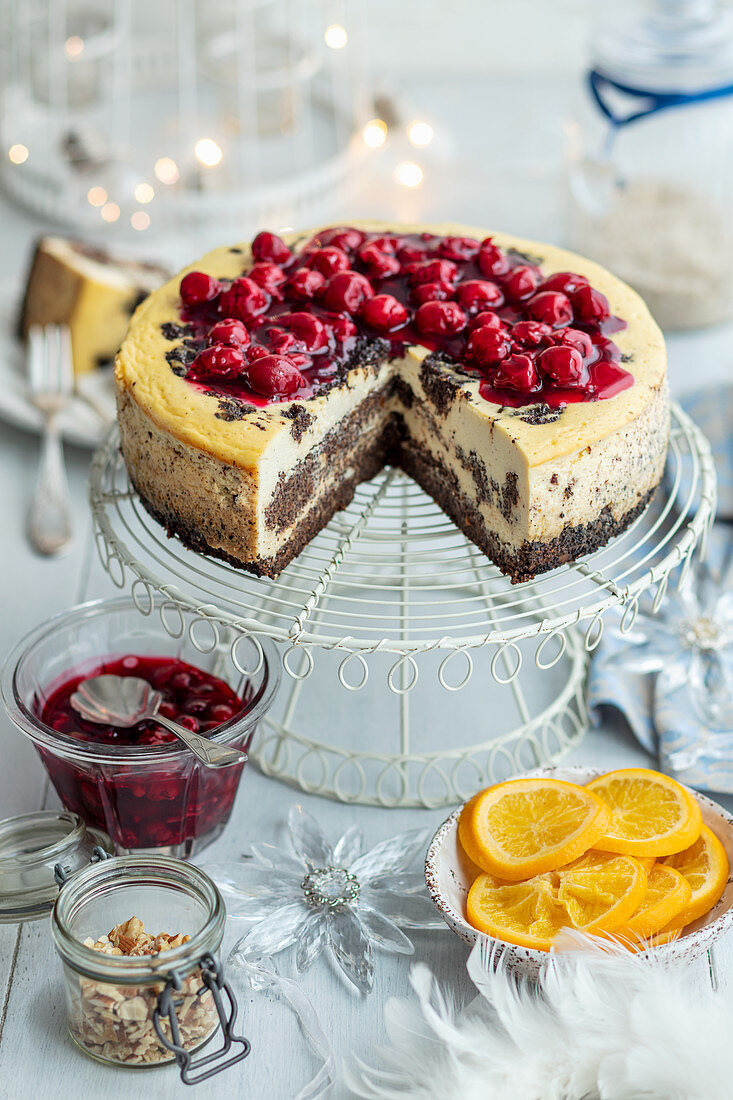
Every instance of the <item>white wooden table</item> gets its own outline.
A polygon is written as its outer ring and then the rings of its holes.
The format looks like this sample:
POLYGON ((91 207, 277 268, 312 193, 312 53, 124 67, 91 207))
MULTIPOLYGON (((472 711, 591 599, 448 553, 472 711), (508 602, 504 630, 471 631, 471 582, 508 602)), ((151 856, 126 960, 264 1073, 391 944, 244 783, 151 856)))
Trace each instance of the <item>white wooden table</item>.
MULTIPOLYGON (((80 1054, 66 1034, 62 979, 45 920, 21 926, 0 926, 0 1097, 15 1100, 45 1096, 60 1100, 88 1097, 120 1098, 181 1096, 184 1091, 174 1067, 140 1073, 103 1068, 80 1054)), ((0 657, 33 625, 82 598, 116 594, 91 553, 85 487, 90 452, 66 447, 77 534, 72 554, 58 560, 41 560, 31 553, 24 538, 24 515, 35 478, 38 446, 35 437, 0 423, 0 576, 1 580, 0 657)), ((362 826, 369 844, 406 828, 436 826, 446 814, 441 811, 394 811, 346 806, 296 793, 250 768, 245 776, 231 822, 222 838, 202 856, 201 863, 237 859, 253 839, 280 841, 287 810, 297 800, 309 807, 335 839, 350 822, 362 826)), ((313 1073, 313 1062, 287 1008, 259 996, 241 996, 241 1026, 252 1042, 252 1054, 243 1065, 198 1088, 200 1099, 243 1095, 270 1100, 290 1100, 313 1073)), ((385 1040, 383 1009, 387 997, 406 995, 410 960, 400 956, 378 956, 375 992, 363 999, 346 988, 323 958, 303 980, 340 1057, 355 1055, 369 1059, 375 1045, 385 1040)), ((0 818, 58 804, 32 747, 2 714, 0 718, 0 818)), ((733 326, 670 339, 672 389, 678 395, 695 387, 730 378, 733 326)), ((473 995, 464 970, 467 948, 447 931, 415 936, 416 959, 426 961, 460 1001, 473 995)), ((569 760, 607 767, 653 763, 621 724, 591 732, 569 760)), ((424 219, 459 216, 468 223, 487 221, 482 195, 462 186, 458 216, 453 192, 438 174, 436 185, 421 198, 424 219)), ((4 246, 0 253, 0 274, 13 274, 24 260, 30 239, 41 228, 31 219, 0 202, 4 246)), ((413 217, 417 210, 404 211, 386 187, 378 202, 363 201, 359 212, 413 217)), ((720 982, 733 970, 733 943, 724 943, 715 950, 715 966, 720 982)), ((481 724, 482 715, 461 714, 461 719, 481 724)), ((239 932, 231 927, 224 946, 231 944, 239 932)), ((700 962, 700 980, 707 980, 707 962, 700 962)), ((337 1083, 331 1096, 346 1096, 343 1086, 337 1083)), ((546 238, 555 237, 548 215, 546 238)), ((511 228, 521 229, 519 211, 511 228)), ((440 692, 437 682, 423 690, 440 692)))

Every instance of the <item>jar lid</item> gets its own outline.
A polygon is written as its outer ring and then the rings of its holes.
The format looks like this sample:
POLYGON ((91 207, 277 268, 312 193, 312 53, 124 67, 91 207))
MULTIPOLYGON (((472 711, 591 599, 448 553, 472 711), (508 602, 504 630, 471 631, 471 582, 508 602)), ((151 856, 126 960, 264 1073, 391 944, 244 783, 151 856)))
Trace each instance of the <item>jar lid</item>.
POLYGON ((641 92, 692 95, 733 84, 733 11, 723 10, 717 0, 649 0, 643 5, 603 5, 594 36, 594 65, 604 76, 641 92))
POLYGON ((0 820, 0 924, 34 920, 49 915, 58 895, 58 886, 54 877, 54 868, 58 863, 70 876, 88 865, 95 847, 100 846, 112 854, 113 846, 106 834, 85 825, 79 816, 67 811, 39 811, 0 820))

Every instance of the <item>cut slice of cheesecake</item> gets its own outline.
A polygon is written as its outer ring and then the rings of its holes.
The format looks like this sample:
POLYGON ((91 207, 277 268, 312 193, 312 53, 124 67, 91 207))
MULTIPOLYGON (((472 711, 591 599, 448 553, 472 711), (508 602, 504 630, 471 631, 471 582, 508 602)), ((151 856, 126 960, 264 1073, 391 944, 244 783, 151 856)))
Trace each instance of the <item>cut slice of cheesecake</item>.
POLYGON ((105 251, 76 241, 50 235, 38 241, 31 262, 19 322, 20 336, 26 337, 31 325, 66 324, 70 329, 75 374, 84 374, 112 361, 122 341, 135 308, 153 290, 168 278, 169 272, 160 266, 115 258, 105 251))
POLYGON ((151 295, 137 312, 117 359, 118 412, 123 452, 133 484, 150 513, 189 546, 265 576, 276 576, 340 508, 347 506, 357 485, 389 463, 398 464, 428 492, 466 535, 514 581, 525 580, 597 548, 626 527, 648 502, 664 467, 669 425, 665 348, 661 334, 638 295, 595 263, 550 246, 456 226, 416 227, 363 224, 290 237, 286 243, 263 233, 250 245, 215 251, 151 295))

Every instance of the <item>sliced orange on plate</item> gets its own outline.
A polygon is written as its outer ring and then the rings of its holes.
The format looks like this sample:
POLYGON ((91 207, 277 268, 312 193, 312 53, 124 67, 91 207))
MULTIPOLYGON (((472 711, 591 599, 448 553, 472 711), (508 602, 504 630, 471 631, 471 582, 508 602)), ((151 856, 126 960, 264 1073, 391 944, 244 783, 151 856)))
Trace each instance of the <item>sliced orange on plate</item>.
POLYGON ((539 874, 523 882, 503 882, 488 874, 480 875, 473 884, 467 898, 467 917, 472 926, 496 939, 539 950, 550 950, 562 928, 573 928, 589 933, 611 931, 625 924, 638 907, 646 892, 647 876, 640 864, 633 857, 593 851, 585 854, 566 867, 539 874))
POLYGON ((491 876, 511 882, 517 882, 568 864, 593 846, 607 830, 612 816, 602 800, 588 788, 552 778, 527 778, 507 781, 480 792, 463 807, 458 828, 460 842, 471 860, 491 876))
POLYGON ((658 862, 647 875, 647 890, 638 908, 629 919, 627 929, 641 938, 657 933, 679 917, 690 900, 692 889, 689 882, 677 870, 658 862))
POLYGON ((611 812, 611 822, 604 835, 594 845, 600 850, 642 856, 665 856, 680 852, 694 844, 701 832, 702 820, 699 806, 694 797, 677 782, 664 774, 641 768, 627 768, 607 773, 589 782, 585 787, 602 799, 611 812))
POLYGON ((684 925, 694 922, 711 910, 721 897, 727 883, 730 869, 727 854, 721 842, 708 826, 703 825, 699 838, 687 850, 665 857, 664 864, 675 869, 685 877, 691 886, 691 897, 680 915, 684 925))

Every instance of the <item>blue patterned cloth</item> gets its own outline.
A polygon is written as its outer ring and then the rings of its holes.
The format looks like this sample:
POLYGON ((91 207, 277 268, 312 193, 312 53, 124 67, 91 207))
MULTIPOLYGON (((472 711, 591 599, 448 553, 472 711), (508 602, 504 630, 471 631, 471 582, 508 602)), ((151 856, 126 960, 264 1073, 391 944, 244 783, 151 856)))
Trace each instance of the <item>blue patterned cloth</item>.
POLYGON ((733 388, 703 392, 682 403, 711 441, 719 482, 719 507, 706 562, 697 564, 680 591, 674 575, 670 578, 669 593, 656 616, 642 600, 634 628, 624 636, 620 631, 620 616, 611 611, 607 617, 603 638, 591 662, 587 690, 591 719, 598 725, 603 707, 617 707, 644 748, 658 757, 660 769, 691 786, 715 792, 733 792, 733 526, 725 520, 733 520, 733 388))

